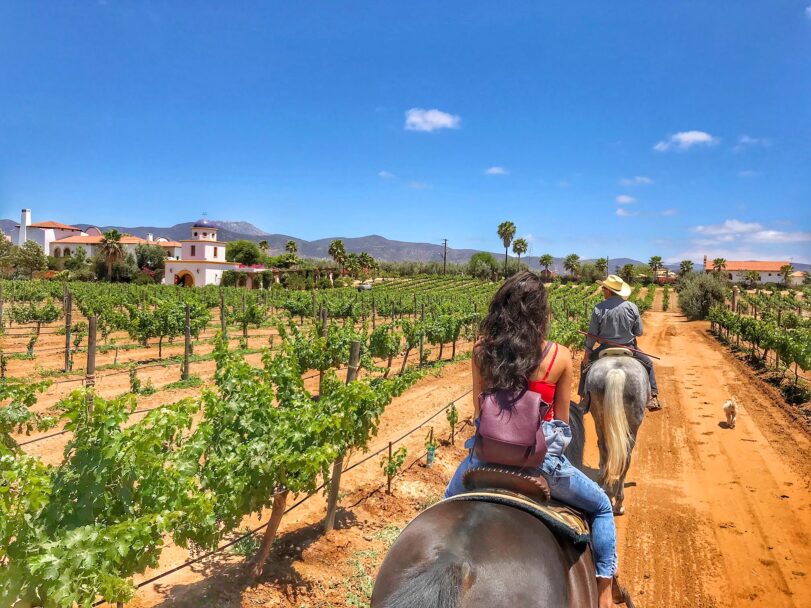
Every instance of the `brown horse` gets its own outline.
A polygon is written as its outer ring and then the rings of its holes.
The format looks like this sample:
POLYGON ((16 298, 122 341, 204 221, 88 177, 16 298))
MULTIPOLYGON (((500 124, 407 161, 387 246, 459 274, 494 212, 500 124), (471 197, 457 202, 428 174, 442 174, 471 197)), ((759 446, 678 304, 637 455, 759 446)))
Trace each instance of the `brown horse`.
MULTIPOLYGON (((540 519, 511 506, 473 501, 446 501, 433 506, 421 514, 407 526, 388 553, 377 576, 371 601, 371 608, 594 608, 597 604, 596 578, 590 547, 576 545, 552 532, 540 519)), ((573 439, 566 453, 577 467, 582 463, 583 438, 582 414, 576 406, 571 407, 573 439)))

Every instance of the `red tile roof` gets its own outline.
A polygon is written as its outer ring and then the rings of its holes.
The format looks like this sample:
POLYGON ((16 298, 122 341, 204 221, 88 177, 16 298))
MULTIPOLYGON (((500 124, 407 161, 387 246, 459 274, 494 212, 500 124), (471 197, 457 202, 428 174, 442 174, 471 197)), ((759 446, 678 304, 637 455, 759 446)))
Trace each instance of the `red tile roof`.
MULTIPOLYGON (((779 272, 781 267, 791 263, 787 261, 735 261, 727 260, 723 270, 728 272, 741 271, 779 272)), ((714 270, 713 261, 708 259, 704 264, 705 270, 709 271, 714 270)))
POLYGON ((180 242, 167 240, 165 241, 155 241, 152 243, 163 247, 180 247, 182 246, 180 242))
MULTIPOLYGON (((104 237, 101 235, 91 235, 89 236, 78 235, 55 240, 52 243, 61 245, 74 244, 84 244, 93 245, 100 244, 104 237)), ((121 237, 120 242, 122 244, 147 244, 150 242, 135 236, 126 235, 121 237)))
POLYGON ((76 227, 52 221, 45 221, 31 224, 27 227, 33 228, 48 229, 57 229, 74 231, 81 232, 81 229, 76 227))

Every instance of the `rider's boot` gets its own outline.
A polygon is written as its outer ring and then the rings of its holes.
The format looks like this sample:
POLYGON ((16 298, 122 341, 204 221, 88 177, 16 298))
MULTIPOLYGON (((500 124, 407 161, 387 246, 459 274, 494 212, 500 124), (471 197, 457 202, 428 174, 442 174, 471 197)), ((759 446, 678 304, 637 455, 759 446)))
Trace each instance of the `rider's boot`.
POLYGON ((658 394, 652 394, 647 404, 647 408, 651 411, 656 411, 661 410, 663 406, 659 399, 658 394))

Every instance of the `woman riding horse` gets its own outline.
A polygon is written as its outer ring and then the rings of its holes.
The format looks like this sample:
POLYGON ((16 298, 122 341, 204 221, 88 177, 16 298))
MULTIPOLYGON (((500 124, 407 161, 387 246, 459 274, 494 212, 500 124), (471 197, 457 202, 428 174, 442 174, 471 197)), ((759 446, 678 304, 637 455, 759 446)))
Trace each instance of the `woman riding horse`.
MULTIPOLYGON (((406 573, 394 573, 387 565, 395 559, 390 552, 381 570, 372 600, 372 606, 392 607, 421 606, 443 607, 474 606, 478 600, 489 606, 587 606, 583 603, 572 603, 565 588, 559 588, 574 564, 551 532, 527 514, 501 505, 479 504, 472 507, 449 501, 427 511, 433 518, 417 519, 403 533, 408 539, 392 548, 406 573), (517 567, 529 581, 508 583, 517 567), (398 587, 399 582, 411 579, 411 584, 398 587), (417 598, 433 598, 430 604, 417 598), (468 594, 470 602, 459 599, 468 594), (489 571, 488 581, 481 578, 489 571)), ((524 271, 507 280, 492 300, 488 314, 481 325, 482 336, 473 351, 473 386, 475 418, 479 419, 479 395, 486 391, 525 389, 539 393, 544 401, 553 405, 546 418, 561 435, 571 437, 568 425, 572 377, 572 356, 566 347, 547 341, 549 313, 546 290, 538 276, 524 271)), ((612 581, 617 569, 615 528, 610 500, 600 487, 572 465, 562 452, 564 444, 557 449, 551 446, 540 468, 534 472, 547 480, 553 498, 582 510, 589 516, 596 575, 596 602, 599 608, 612 607, 612 581)), ((462 478, 468 469, 485 464, 476 459, 469 439, 470 455, 461 463, 446 491, 446 498, 463 492, 462 478)))

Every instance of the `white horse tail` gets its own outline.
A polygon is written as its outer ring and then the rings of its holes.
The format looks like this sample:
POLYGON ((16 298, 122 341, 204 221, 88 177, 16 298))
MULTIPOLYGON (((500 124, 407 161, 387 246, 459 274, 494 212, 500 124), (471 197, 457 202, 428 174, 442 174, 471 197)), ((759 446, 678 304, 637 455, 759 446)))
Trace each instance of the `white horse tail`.
POLYGON ((607 453, 605 468, 601 473, 601 478, 602 485, 612 484, 620 478, 628 464, 630 441, 630 430, 624 407, 623 397, 626 379, 626 375, 623 369, 610 369, 606 375, 603 415, 604 437, 607 453))

